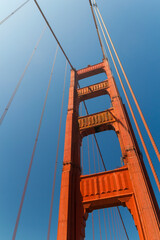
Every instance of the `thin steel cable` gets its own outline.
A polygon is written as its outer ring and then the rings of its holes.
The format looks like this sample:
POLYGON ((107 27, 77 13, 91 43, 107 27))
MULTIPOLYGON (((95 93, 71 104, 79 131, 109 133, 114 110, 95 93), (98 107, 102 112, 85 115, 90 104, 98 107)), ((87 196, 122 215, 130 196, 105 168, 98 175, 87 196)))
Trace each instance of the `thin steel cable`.
POLYGON ((129 238, 125 227, 124 222, 122 218, 122 216, 118 207, 117 208, 119 217, 120 217, 124 230, 127 238, 127 240, 129 240, 129 238))
POLYGON ((115 212, 115 208, 113 206, 113 216, 115 224, 115 230, 117 237, 117 239, 119 239, 118 234, 118 228, 116 218, 115 212))
POLYGON ((100 240, 102 240, 101 225, 100 216, 100 212, 98 208, 98 212, 99 224, 100 236, 100 240))
POLYGON ((92 14, 95 25, 97 32, 97 33, 99 40, 102 52, 103 56, 104 60, 105 59, 105 55, 103 47, 101 38, 100 37, 99 31, 97 23, 93 9, 93 8, 91 0, 89 0, 89 2, 92 14))
POLYGON ((93 240, 95 240, 94 225, 94 224, 93 211, 92 213, 92 224, 93 236, 93 240))
MULTIPOLYGON (((93 134, 92 136, 92 149, 93 153, 94 165, 94 172, 96 173, 97 172, 96 169, 95 156, 94 146, 93 139, 93 134)), ((102 240, 101 226, 100 217, 100 212, 98 208, 98 213, 99 225, 100 235, 100 239, 102 240)))
POLYGON ((87 139, 88 153, 88 158, 89 170, 89 174, 91 174, 91 170, 90 159, 90 155, 89 151, 90 153, 89 148, 89 137, 87 135, 87 139))
POLYGON ((10 14, 5 18, 4 19, 0 21, 0 25, 1 25, 6 21, 12 16, 19 10, 29 2, 31 0, 28 0, 25 2, 16 9, 10 14))
POLYGON ((121 236, 121 231, 119 223, 118 212, 119 211, 115 211, 115 213, 117 220, 118 225, 119 239, 121 240, 122 239, 121 236))
POLYGON ((53 203, 54 198, 55 186, 56 177, 57 167, 58 160, 59 148, 60 140, 61 128, 62 124, 63 108, 64 102, 65 86, 66 82, 67 68, 67 59, 66 62, 65 71, 64 80, 64 84, 63 88, 62 101, 61 108, 60 121, 59 125, 58 142, 57 147, 56 158, 54 172, 54 176, 52 190, 51 202, 50 211, 49 220, 48 229, 47 240, 51 239, 50 238, 50 234, 51 224, 52 219, 53 203))
POLYGON ((103 208, 103 212, 104 220, 105 230, 106 240, 108 239, 107 236, 107 228, 106 223, 105 210, 103 208))
POLYGON ((115 62, 110 48, 106 37, 102 26, 98 15, 95 7, 95 12, 99 23, 105 39, 107 46, 113 62, 116 72, 122 87, 125 97, 131 113, 133 119, 138 133, 142 144, 146 155, 151 169, 156 183, 159 190, 160 192, 160 185, 159 180, 158 178, 151 159, 145 143, 142 135, 138 124, 132 108, 129 100, 125 89, 121 78, 115 62))
MULTIPOLYGON (((88 153, 88 158, 89 170, 89 174, 91 174, 90 160, 90 156, 89 145, 89 138, 87 135, 87 139, 88 153)), ((93 240, 95 239, 94 230, 94 224, 93 211, 92 213, 92 224, 93 236, 93 240)))
POLYGON ((1 125, 10 107, 10 105, 11 105, 16 94, 22 81, 27 70, 30 64, 40 42, 43 36, 46 29, 46 27, 45 27, 42 32, 39 38, 33 51, 30 58, 29 59, 25 68, 17 84, 15 89, 14 90, 10 99, 9 100, 8 104, 7 104, 5 109, 0 119, 0 125, 1 125))
MULTIPOLYGON (((82 170, 82 175, 83 173, 83 142, 82 140, 81 149, 81 158, 82 164, 81 162, 82 170)), ((82 117, 82 102, 80 105, 80 113, 82 117)))
POLYGON ((112 238, 111 227, 109 215, 109 211, 107 207, 107 213, 109 226, 110 238, 110 240, 112 240, 112 238))
POLYGON ((111 217, 113 229, 114 240, 116 239, 115 234, 114 225, 113 221, 113 217, 112 208, 111 209, 111 217))
POLYGON ((61 50, 68 62, 72 69, 74 69, 74 68, 71 63, 67 56, 60 43, 58 39, 52 29, 44 14, 36 0, 34 0, 35 3, 38 8, 38 9, 40 12, 45 21, 51 32, 58 44, 61 50))
POLYGON ((92 136, 92 149, 93 153, 94 167, 94 171, 96 174, 96 168, 95 155, 94 148, 93 135, 92 136))
POLYGON ((112 41, 110 35, 106 26, 103 19, 98 7, 99 6, 96 6, 100 17, 106 32, 112 46, 113 50, 115 54, 119 64, 124 76, 130 91, 135 103, 142 120, 143 123, 147 132, 151 142, 156 154, 159 161, 160 161, 160 154, 155 142, 150 131, 145 119, 138 102, 136 98, 134 93, 127 76, 120 60, 116 50, 112 41))
POLYGON ((21 214, 22 209, 25 196, 30 175, 31 170, 34 157, 39 136, 40 131, 42 122, 45 109, 47 100, 48 94, 50 87, 52 77, 53 73, 53 71, 55 63, 58 50, 58 45, 57 47, 54 59, 52 68, 50 77, 48 86, 43 107, 40 120, 36 136, 34 145, 31 158, 28 171, 25 183, 23 192, 20 205, 17 217, 15 226, 12 238, 12 240, 15 240, 18 227, 21 214))

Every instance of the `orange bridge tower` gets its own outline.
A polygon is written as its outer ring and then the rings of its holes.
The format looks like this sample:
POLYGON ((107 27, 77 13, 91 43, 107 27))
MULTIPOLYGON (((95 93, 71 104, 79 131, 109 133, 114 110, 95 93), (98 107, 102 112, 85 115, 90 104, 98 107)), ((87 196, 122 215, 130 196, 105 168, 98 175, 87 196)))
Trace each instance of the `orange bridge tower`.
POLYGON ((107 59, 105 59, 100 63, 77 71, 71 70, 68 110, 66 124, 65 140, 63 166, 61 186, 57 240, 82 240, 85 236, 85 227, 87 218, 89 213, 96 209, 107 208, 115 206, 122 206, 127 207, 132 215, 141 240, 159 240, 160 236, 159 225, 160 225, 159 216, 159 210, 152 188, 133 130, 125 107, 121 99, 107 59), (124 163, 123 167, 110 171, 95 174, 85 175, 81 175, 80 150, 81 143, 84 136, 106 130, 114 130, 118 137, 124 163), (105 94, 109 94, 113 107, 102 112, 81 117, 79 115, 79 105, 81 101, 99 96, 105 94), (106 73, 107 79, 99 83, 79 89, 78 84, 79 79, 80 80, 103 72, 106 73))

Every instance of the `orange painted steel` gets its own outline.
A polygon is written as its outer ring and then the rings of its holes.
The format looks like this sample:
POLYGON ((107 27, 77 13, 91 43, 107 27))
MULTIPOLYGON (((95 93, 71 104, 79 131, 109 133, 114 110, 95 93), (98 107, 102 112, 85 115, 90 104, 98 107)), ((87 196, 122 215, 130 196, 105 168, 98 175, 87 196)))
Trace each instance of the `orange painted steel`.
POLYGON ((142 112, 137 100, 130 84, 128 79, 121 62, 119 58, 116 50, 110 36, 106 26, 104 22, 101 14, 97 6, 97 10, 98 12, 104 27, 108 37, 110 41, 110 42, 115 54, 121 69, 126 81, 133 98, 139 113, 141 117, 143 123, 146 129, 146 130, 151 142, 156 154, 159 161, 160 161, 160 154, 158 149, 153 138, 148 126, 142 112))
POLYGON ((67 118, 66 123, 65 141, 61 187, 57 240, 81 240, 85 238, 85 231, 86 221, 89 213, 96 209, 121 205, 128 208, 133 217, 136 226, 138 230, 140 239, 159 240, 160 236, 159 225, 160 225, 159 210, 157 203, 137 142, 125 107, 121 99, 109 66, 108 60, 104 58, 103 62, 77 71, 71 70, 71 77, 67 118), (115 131, 119 140, 124 163, 124 167, 110 171, 96 174, 91 174, 84 176, 81 174, 80 159, 80 147, 83 137, 93 133, 111 129, 115 131), (78 80, 95 75, 96 74, 106 72, 108 82, 107 93, 110 96, 113 107, 103 112, 83 117, 79 117, 78 111, 80 100, 80 96, 77 88, 78 80))
POLYGON ((80 132, 83 137, 88 135, 91 134, 99 132, 106 130, 110 130, 109 129, 113 130, 113 123, 116 121, 115 118, 112 113, 113 110, 111 109, 109 110, 108 110, 94 114, 89 115, 81 117, 78 118, 79 128, 80 132))
POLYGON ((89 86, 82 88, 78 89, 78 96, 81 102, 82 101, 87 100, 92 98, 107 94, 107 91, 106 90, 108 86, 108 81, 106 80, 107 81, 100 82, 100 83, 89 86))

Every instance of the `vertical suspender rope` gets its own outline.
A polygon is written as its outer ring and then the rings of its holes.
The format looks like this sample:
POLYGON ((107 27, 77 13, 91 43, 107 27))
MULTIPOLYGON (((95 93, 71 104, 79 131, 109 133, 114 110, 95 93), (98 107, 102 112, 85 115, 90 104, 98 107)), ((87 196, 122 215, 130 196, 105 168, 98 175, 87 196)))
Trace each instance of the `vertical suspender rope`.
POLYGON ((95 12, 99 23, 105 39, 107 46, 113 62, 114 66, 120 82, 126 99, 128 105, 134 121, 138 133, 143 146, 145 152, 151 169, 156 182, 157 186, 160 192, 160 184, 155 170, 153 165, 149 154, 143 138, 139 127, 135 116, 132 109, 131 105, 126 92, 121 78, 115 62, 110 48, 107 40, 103 29, 98 15, 96 10, 95 8, 95 12))
POLYGON ((12 16, 25 5, 31 0, 28 0, 25 2, 16 9, 14 11, 1 21, 0 20, 0 25, 1 25, 6 21, 12 16))
POLYGON ((8 111, 17 92, 21 83, 28 68, 37 49, 46 29, 46 27, 45 27, 42 32, 39 38, 33 51, 24 70, 18 82, 16 87, 13 92, 11 98, 10 98, 8 103, 1 117, 0 118, 0 125, 1 125, 8 111))
MULTIPOLYGON (((81 156, 82 164, 81 162, 82 173, 83 175, 83 142, 82 140, 81 151, 81 156)), ((80 113, 82 117, 82 102, 80 105, 80 113)))
POLYGON ((113 228, 114 240, 116 239, 115 234, 114 226, 113 219, 113 215, 112 211, 113 209, 111 207, 111 216, 112 224, 113 228))
POLYGON ((118 225, 118 229, 119 235, 120 240, 122 239, 121 236, 121 231, 118 218, 118 212, 116 210, 115 212, 118 225))
POLYGON ((63 89, 62 100, 61 108, 60 121, 59 126, 58 141, 57 147, 56 158, 54 172, 53 186, 52 189, 51 203, 50 210, 49 220, 48 229, 47 240, 51 239, 50 238, 51 221, 52 219, 53 203, 54 198, 55 184, 56 179, 57 165, 58 161, 59 145, 60 141, 61 127, 62 123, 63 109, 64 100, 65 88, 66 79, 67 69, 67 59, 66 62, 65 70, 64 83, 63 89))
MULTIPOLYGON (((89 138, 87 135, 87 139, 88 151, 88 158, 89 170, 89 174, 91 174, 90 162, 90 158, 89 147, 89 138)), ((93 236, 93 240, 95 240, 94 229, 94 224, 93 211, 92 213, 92 224, 93 236)))
POLYGON ((153 138, 148 126, 142 112, 137 100, 130 84, 126 74, 123 67, 116 50, 110 36, 108 31, 101 14, 97 5, 96 4, 97 10, 98 12, 101 19, 101 20, 106 32, 111 44, 117 59, 124 76, 130 91, 135 103, 141 117, 143 123, 147 132, 151 142, 156 154, 159 161, 160 161, 160 154, 158 149, 153 138))
POLYGON ((109 211, 107 207, 108 222, 109 224, 110 236, 110 240, 112 240, 112 239, 111 226, 109 216, 109 211))
POLYGON ((129 238, 124 224, 120 211, 118 207, 117 208, 119 217, 120 217, 124 230, 127 238, 127 240, 129 240, 129 238))
MULTIPOLYGON (((96 174, 96 169, 95 156, 94 147, 93 138, 93 134, 92 137, 92 149, 93 153, 94 165, 94 171, 96 174)), ((101 227, 100 216, 100 212, 98 208, 98 213, 99 223, 100 237, 101 240, 102 240, 101 227)))
POLYGON ((92 215, 92 224, 93 236, 93 240, 95 240, 94 228, 94 224, 93 211, 91 215, 92 215))
POLYGON ((98 208, 98 212, 99 224, 100 236, 100 240, 102 240, 101 225, 100 218, 100 212, 98 208))
POLYGON ((106 221, 105 214, 105 210, 103 208, 103 212, 104 220, 105 230, 106 240, 108 239, 107 236, 107 232, 106 221))
POLYGON ((94 167, 94 171, 96 174, 96 168, 95 155, 94 148, 93 135, 92 136, 92 149, 93 153, 94 167))
POLYGON ((117 237, 117 239, 121 240, 120 239, 120 237, 118 238, 118 225, 117 227, 118 221, 116 221, 115 208, 113 206, 113 214, 115 225, 115 230, 117 237))
POLYGON ((40 131, 43 117, 46 105, 48 94, 50 87, 52 77, 53 73, 53 71, 55 63, 58 50, 58 45, 57 47, 54 59, 52 68, 50 77, 48 86, 43 107, 40 120, 37 132, 35 141, 32 154, 27 175, 22 196, 20 205, 17 217, 15 226, 12 238, 12 240, 15 240, 16 236, 19 223, 20 218, 23 205, 26 192, 29 179, 31 170, 34 157, 39 136, 40 131))

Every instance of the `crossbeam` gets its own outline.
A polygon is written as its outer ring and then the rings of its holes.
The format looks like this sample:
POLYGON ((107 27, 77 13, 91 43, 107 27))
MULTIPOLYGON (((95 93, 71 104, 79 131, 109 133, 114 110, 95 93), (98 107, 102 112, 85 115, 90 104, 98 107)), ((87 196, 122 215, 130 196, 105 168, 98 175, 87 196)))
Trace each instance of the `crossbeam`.
POLYGON ((110 109, 97 113, 81 117, 78 118, 79 127, 80 133, 82 137, 87 136, 87 135, 99 132, 107 130, 112 130, 114 129, 113 124, 116 121, 114 116, 113 115, 113 110, 111 107, 110 109))
POLYGON ((89 65, 88 67, 81 69, 76 72, 77 74, 77 79, 79 80, 89 77, 93 76, 97 74, 103 73, 104 71, 104 63, 102 62, 95 65, 91 65, 93 66, 89 65))
POLYGON ((80 185, 81 196, 82 196, 84 208, 87 208, 87 212, 90 212, 96 209, 104 208, 122 205, 125 206, 125 202, 127 202, 131 197, 133 193, 133 192, 129 175, 128 169, 126 166, 114 170, 105 172, 81 176, 80 185))
POLYGON ((104 80, 106 81, 103 81, 99 83, 88 86, 83 88, 77 89, 78 97, 79 97, 79 101, 82 101, 97 97, 103 95, 107 94, 107 89, 109 85, 108 84, 108 80, 104 80))

